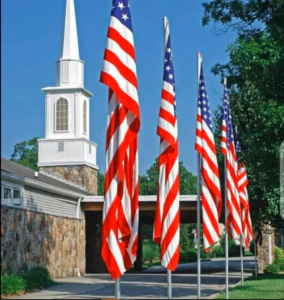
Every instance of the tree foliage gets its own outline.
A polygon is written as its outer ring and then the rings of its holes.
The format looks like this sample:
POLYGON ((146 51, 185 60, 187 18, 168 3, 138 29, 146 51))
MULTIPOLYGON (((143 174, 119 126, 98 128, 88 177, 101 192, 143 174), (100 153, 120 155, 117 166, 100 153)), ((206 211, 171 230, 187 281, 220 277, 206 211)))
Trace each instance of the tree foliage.
MULTIPOLYGON (((238 0, 215 0, 203 4, 205 10, 202 24, 207 25, 212 21, 215 25, 219 25, 218 33, 225 32, 232 29, 237 31, 238 36, 235 42, 228 46, 229 62, 223 65, 217 64, 212 68, 213 73, 222 77, 228 77, 228 86, 230 90, 230 97, 234 124, 237 125, 244 158, 248 172, 249 182, 249 191, 254 223, 270 221, 279 228, 283 226, 283 222, 280 218, 279 213, 280 185, 279 181, 280 175, 279 169, 280 154, 279 150, 284 138, 284 14, 284 0, 248 0, 244 1, 238 0)), ((217 142, 220 138, 221 118, 222 110, 220 106, 216 113, 217 131, 217 142)), ((222 161, 218 164, 222 167, 222 161)))
MULTIPOLYGON (((156 195, 157 193, 158 182, 159 176, 158 164, 158 160, 156 159, 155 163, 146 171, 146 175, 140 175, 139 178, 139 194, 142 195, 156 195)), ((183 162, 179 163, 180 185, 180 194, 183 195, 192 195, 196 194, 197 182, 197 178, 184 167, 183 162)))
POLYGON ((28 141, 24 141, 16 144, 14 147, 14 151, 12 155, 11 156, 11 161, 13 161, 24 166, 34 170, 38 170, 37 164, 38 160, 38 137, 34 137, 28 141))

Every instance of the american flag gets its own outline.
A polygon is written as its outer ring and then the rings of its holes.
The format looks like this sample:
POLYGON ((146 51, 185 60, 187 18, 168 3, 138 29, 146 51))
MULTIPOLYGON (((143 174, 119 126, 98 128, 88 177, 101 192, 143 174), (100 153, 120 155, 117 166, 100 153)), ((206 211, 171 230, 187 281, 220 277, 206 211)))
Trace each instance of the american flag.
POLYGON ((108 33, 103 68, 100 81, 109 87, 109 94, 106 143, 106 168, 104 198, 102 241, 102 256, 113 279, 119 279, 123 273, 131 267, 136 258, 137 253, 138 231, 138 136, 140 125, 140 113, 138 99, 135 54, 129 0, 113 0, 110 23, 108 33))
POLYGON ((179 170, 178 147, 178 134, 176 113, 175 92, 175 82, 171 42, 168 21, 165 30, 165 52, 163 86, 157 133, 160 137, 159 175, 159 181, 157 203, 154 228, 154 241, 161 245, 161 264, 168 269, 174 271, 178 265, 179 259, 179 227, 180 223, 179 206, 179 170))
POLYGON ((240 143, 238 139, 237 132, 235 132, 235 138, 236 152, 238 156, 238 182, 239 194, 241 205, 242 230, 243 236, 244 245, 246 250, 249 250, 249 246, 254 237, 250 213, 250 209, 248 193, 247 189, 248 183, 247 173, 246 170, 243 159, 242 154, 240 143))
POLYGON ((227 197, 226 202, 227 200, 228 214, 226 217, 226 223, 227 229, 231 239, 238 238, 242 232, 241 211, 238 183, 238 165, 236 151, 235 147, 233 125, 231 113, 230 104, 226 83, 224 86, 224 95, 223 112, 222 129, 221 146, 221 150, 225 156, 226 162, 226 174, 227 192, 226 190, 227 197))
POLYGON ((219 172, 218 168, 217 155, 213 130, 213 126, 204 76, 202 61, 200 65, 199 92, 197 120, 196 138, 195 149, 200 153, 201 159, 201 186, 203 225, 204 247, 206 252, 214 243, 220 240, 219 219, 222 208, 222 201, 220 187, 219 172))

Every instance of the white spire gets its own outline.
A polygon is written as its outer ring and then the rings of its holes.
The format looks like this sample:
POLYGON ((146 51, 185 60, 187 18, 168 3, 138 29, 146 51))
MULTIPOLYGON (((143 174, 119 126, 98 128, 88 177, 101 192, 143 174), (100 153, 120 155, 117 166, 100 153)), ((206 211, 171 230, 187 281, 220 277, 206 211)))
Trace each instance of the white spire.
POLYGON ((74 0, 66 0, 66 9, 65 20, 64 31, 62 49, 61 59, 69 59, 80 60, 79 55, 78 37, 77 32, 76 17, 75 13, 74 0))

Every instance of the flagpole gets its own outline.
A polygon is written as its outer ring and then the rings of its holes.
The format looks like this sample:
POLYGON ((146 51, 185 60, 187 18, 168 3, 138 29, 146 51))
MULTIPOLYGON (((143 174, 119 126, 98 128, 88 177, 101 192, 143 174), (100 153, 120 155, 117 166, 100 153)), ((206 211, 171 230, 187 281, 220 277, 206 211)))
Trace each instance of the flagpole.
POLYGON ((121 280, 120 278, 116 280, 115 283, 115 299, 120 299, 121 295, 121 291, 120 286, 121 280))
POLYGON ((243 268, 244 270, 243 259, 243 252, 242 250, 243 246, 242 248, 243 240, 243 234, 241 234, 240 237, 240 249, 241 265, 241 284, 243 287, 244 283, 244 273, 243 268))
POLYGON ((257 254, 256 239, 256 231, 254 227, 254 247, 255 263, 255 277, 259 276, 258 275, 258 269, 257 254))
MULTIPOLYGON (((228 214, 227 197, 227 166, 226 155, 224 158, 225 174, 224 178, 225 184, 225 202, 224 200, 225 206, 225 249, 225 270, 226 276, 225 274, 226 280, 225 278, 226 292, 226 299, 229 299, 229 260, 228 262, 229 257, 229 253, 228 248, 229 244, 228 237, 227 218, 228 214)), ((224 81, 224 87, 227 83, 227 79, 225 76, 224 81)))
MULTIPOLYGON (((168 289, 167 291, 168 295, 168 299, 172 299, 172 274, 171 270, 167 269, 167 277, 168 289)), ((165 54, 166 46, 166 42, 167 44, 166 37, 166 32, 168 24, 168 20, 166 16, 163 18, 164 40, 163 51, 165 54)))
MULTIPOLYGON (((201 216, 201 204, 200 193, 201 195, 200 188, 200 172, 201 166, 200 162, 201 158, 200 153, 198 153, 197 158, 197 209, 197 299, 201 299, 201 249, 200 240, 201 234, 200 236, 201 216)), ((197 53, 198 57, 198 94, 196 95, 199 95, 199 84, 201 68, 201 53, 199 52, 197 53)))

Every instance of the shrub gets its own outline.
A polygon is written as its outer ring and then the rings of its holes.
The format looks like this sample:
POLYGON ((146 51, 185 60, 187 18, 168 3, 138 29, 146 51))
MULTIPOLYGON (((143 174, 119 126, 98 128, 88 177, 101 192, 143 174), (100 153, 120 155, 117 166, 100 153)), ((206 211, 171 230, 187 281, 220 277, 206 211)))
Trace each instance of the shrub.
POLYGON ((223 257, 225 256, 225 252, 223 248, 220 246, 214 246, 211 251, 210 256, 213 258, 218 258, 223 257))
POLYGON ((279 260, 284 260, 284 250, 279 247, 275 247, 275 258, 276 260, 281 259, 279 260))
POLYGON ((255 256, 254 249, 254 240, 253 240, 250 242, 249 249, 253 256, 254 254, 255 256))
POLYGON ((11 295, 25 291, 26 291, 26 286, 24 281, 22 277, 13 275, 8 275, 6 274, 1 276, 1 295, 11 295))
POLYGON ((193 262, 197 261, 197 250, 195 249, 188 249, 184 251, 182 249, 180 252, 180 262, 193 262))
POLYGON ((7 274, 1 275, 1 295, 11 295, 23 292, 32 292, 36 290, 46 288, 52 285, 54 283, 51 279, 47 270, 43 268, 38 267, 24 274, 18 275, 9 275, 7 274))
POLYGON ((194 262, 197 261, 197 253, 196 249, 189 249, 187 252, 188 261, 190 262, 194 262))
POLYGON ((187 262, 187 259, 185 251, 184 252, 181 248, 180 250, 180 257, 179 262, 187 262))
POLYGON ((143 246, 143 262, 149 262, 150 264, 154 263, 152 262, 159 257, 159 249, 158 245, 153 242, 150 240, 145 240, 143 246))
POLYGON ((284 272, 284 259, 279 259, 275 260, 274 264, 275 264, 279 266, 281 272, 284 272))
POLYGON ((52 283, 52 281, 47 270, 44 268, 37 267, 37 268, 32 269, 31 271, 23 275, 22 276, 25 282, 27 291, 31 291, 29 292, 35 291, 35 290, 49 287, 52 283))
POLYGON ((201 249, 201 259, 206 259, 210 258, 210 253, 209 252, 205 252, 204 249, 201 249))
POLYGON ((271 264, 264 269, 264 273, 267 274, 278 274, 280 272, 280 268, 279 265, 278 265, 274 263, 275 264, 271 264))

